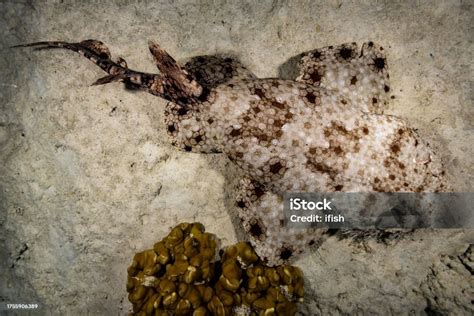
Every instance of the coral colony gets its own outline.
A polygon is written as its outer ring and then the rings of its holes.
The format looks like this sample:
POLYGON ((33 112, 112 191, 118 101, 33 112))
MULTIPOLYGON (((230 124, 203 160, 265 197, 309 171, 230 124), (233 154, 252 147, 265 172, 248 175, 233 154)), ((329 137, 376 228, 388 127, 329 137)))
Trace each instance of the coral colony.
POLYGON ((304 295, 304 283, 301 271, 297 267, 285 265, 270 268, 262 262, 248 243, 241 242, 218 251, 216 236, 205 232, 203 224, 198 223, 182 223, 173 228, 167 237, 156 243, 152 249, 143 251, 136 254, 128 271, 127 289, 134 313, 138 315, 192 315, 196 316, 217 315, 253 315, 295 315, 297 310, 296 303, 302 300, 304 295))

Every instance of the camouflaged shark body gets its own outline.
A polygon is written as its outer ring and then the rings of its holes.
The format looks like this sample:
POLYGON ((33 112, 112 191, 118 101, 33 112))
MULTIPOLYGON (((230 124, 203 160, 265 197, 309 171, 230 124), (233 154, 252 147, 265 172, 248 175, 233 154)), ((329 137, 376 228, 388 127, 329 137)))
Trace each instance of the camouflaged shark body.
POLYGON ((260 257, 270 265, 281 264, 322 241, 325 231, 313 229, 295 230, 283 226, 283 192, 381 191, 385 192, 414 191, 443 191, 447 189, 440 162, 414 132, 399 118, 382 114, 389 100, 390 86, 384 49, 371 42, 365 43, 360 50, 355 43, 327 47, 302 54, 299 64, 300 74, 297 80, 259 79, 234 59, 209 56, 199 56, 192 59, 181 68, 167 53, 154 43, 149 44, 161 74, 146 74, 128 69, 124 59, 113 62, 107 48, 99 41, 89 40, 79 43, 51 42, 34 43, 24 46, 59 47, 77 51, 104 69, 109 75, 98 80, 96 84, 121 81, 170 101, 165 109, 167 130, 174 145, 186 151, 201 153, 224 153, 242 169, 244 176, 241 182, 237 206, 243 226, 260 257))

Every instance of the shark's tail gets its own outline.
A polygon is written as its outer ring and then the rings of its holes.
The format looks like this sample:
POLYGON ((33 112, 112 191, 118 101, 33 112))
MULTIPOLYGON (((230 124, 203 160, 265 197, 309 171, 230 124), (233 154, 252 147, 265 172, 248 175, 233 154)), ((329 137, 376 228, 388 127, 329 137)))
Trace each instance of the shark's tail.
POLYGON ((185 105, 203 96, 204 92, 202 87, 184 70, 179 66, 175 60, 155 43, 149 41, 149 48, 154 57, 161 74, 144 73, 129 69, 124 59, 120 58, 116 61, 113 61, 109 50, 101 41, 95 40, 85 40, 78 43, 72 43, 60 41, 45 41, 13 46, 11 47, 36 47, 40 49, 57 48, 68 49, 77 52, 91 61, 109 74, 97 80, 91 85, 99 85, 118 81, 127 83, 131 87, 142 90, 176 103, 185 105))

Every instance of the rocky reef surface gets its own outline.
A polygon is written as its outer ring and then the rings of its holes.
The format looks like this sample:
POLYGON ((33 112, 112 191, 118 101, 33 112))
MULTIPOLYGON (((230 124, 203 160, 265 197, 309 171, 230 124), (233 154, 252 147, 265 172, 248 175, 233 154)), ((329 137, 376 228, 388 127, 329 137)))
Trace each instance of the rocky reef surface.
MULTIPOLYGON (((99 2, 25 1, 1 1, 0 6, 2 82, 0 86, 0 301, 19 303, 40 303, 39 314, 127 314, 131 309, 126 290, 127 268, 134 253, 150 248, 178 223, 199 221, 221 238, 224 246, 245 238, 236 219, 234 201, 239 170, 221 155, 202 155, 179 152, 169 144, 163 124, 164 101, 150 95, 125 89, 122 84, 88 87, 103 74, 92 64, 71 52, 55 50, 10 50, 10 45, 41 40, 80 40, 92 38, 103 40, 115 55, 124 57, 133 69, 154 72, 155 68, 147 49, 147 40, 154 39, 182 62, 195 55, 223 53, 234 55, 259 77, 295 77, 293 56, 310 49, 347 42, 372 40, 385 46, 394 97, 386 112, 406 119, 441 157, 456 191, 473 191, 474 109, 472 102, 473 9, 469 1, 402 4, 398 2, 368 1, 359 2, 265 1, 254 2, 118 1, 99 2)), ((302 314, 386 313, 391 314, 472 314, 473 231, 447 230, 420 230, 406 234, 333 234, 317 250, 293 263, 302 269, 305 277, 305 302, 299 305, 302 314)))

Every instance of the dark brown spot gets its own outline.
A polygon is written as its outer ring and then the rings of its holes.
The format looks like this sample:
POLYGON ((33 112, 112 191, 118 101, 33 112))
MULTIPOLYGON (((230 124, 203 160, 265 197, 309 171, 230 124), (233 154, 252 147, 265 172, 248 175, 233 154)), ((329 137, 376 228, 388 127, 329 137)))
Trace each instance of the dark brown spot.
POLYGON ((255 94, 261 98, 261 99, 265 98, 265 94, 263 90, 259 88, 256 88, 255 90, 255 94))
POLYGON ((315 103, 316 99, 316 95, 314 93, 310 92, 309 91, 306 95, 306 97, 308 101, 308 102, 313 103, 315 103))
POLYGON ((269 136, 265 134, 261 133, 256 135, 255 135, 258 140, 263 141, 267 141, 269 140, 269 136))
POLYGON ((378 192, 383 192, 383 188, 382 186, 374 185, 372 187, 373 191, 378 192))
POLYGON ((379 183, 380 181, 381 180, 377 177, 375 177, 374 180, 375 183, 379 183))
POLYGON ((330 167, 323 163, 314 163, 313 165, 315 168, 317 170, 324 173, 329 173, 333 170, 330 167))
POLYGON ((343 100, 342 98, 341 103, 345 105, 347 104, 347 101, 344 99, 343 100))
POLYGON ((384 86, 384 90, 387 94, 390 90, 390 87, 387 85, 384 86))
POLYGON ((276 101, 272 101, 271 105, 275 107, 280 109, 284 109, 285 107, 286 106, 282 103, 276 101))
POLYGON ((395 181, 395 175, 391 174, 389 175, 389 179, 393 181, 394 179, 395 181))
POLYGON ((230 134, 230 136, 235 137, 236 137, 242 134, 242 130, 240 129, 233 129, 230 134))
POLYGON ((346 60, 352 57, 353 50, 349 48, 345 47, 341 49, 340 48, 339 54, 342 58, 346 60))
POLYGON ((197 143, 201 142, 202 140, 202 135, 197 135, 194 139, 197 143))
POLYGON ((374 63, 375 67, 379 69, 380 70, 384 69, 385 67, 385 58, 381 58, 379 57, 374 59, 374 63))
POLYGON ((343 189, 343 185, 336 185, 335 187, 335 191, 341 191, 343 189))
POLYGON ((314 242, 316 241, 312 240, 307 244, 310 246, 314 245, 316 243, 314 242))
POLYGON ((174 125, 168 125, 168 131, 171 133, 173 133, 176 129, 174 125))
POLYGON ((287 248, 283 248, 280 254, 280 258, 283 260, 287 260, 292 256, 293 252, 291 249, 287 248))
POLYGON ((194 75, 196 80, 199 81, 201 81, 203 77, 202 73, 199 71, 197 71, 194 75))
POLYGON ((313 155, 317 154, 316 153, 316 148, 315 147, 311 147, 309 150, 309 153, 313 155))
POLYGON ((321 53, 319 51, 315 51, 311 54, 311 58, 317 59, 321 57, 321 53))
POLYGON ((374 44, 371 40, 368 44, 369 47, 372 47, 374 44))
POLYGON ((369 131, 367 127, 363 127, 363 129, 362 130, 365 135, 368 135, 369 133, 369 131))
POLYGON ((179 116, 183 116, 187 114, 189 110, 187 108, 183 107, 181 107, 177 112, 179 116))
POLYGON ((277 128, 281 128, 284 124, 285 123, 280 120, 274 120, 274 121, 273 125, 277 128))
POLYGON ((245 208, 246 205, 244 201, 240 200, 237 202, 237 206, 240 208, 245 208))
POLYGON ((242 158, 243 157, 243 153, 241 152, 236 152, 235 155, 237 158, 242 158))
POLYGON ((192 148, 191 146, 187 146, 187 144, 184 148, 185 151, 189 152, 193 149, 192 148))
POLYGON ((250 225, 249 233, 253 236, 253 237, 258 238, 263 234, 263 232, 262 228, 258 222, 255 223, 250 225))
POLYGON ((277 162, 271 165, 270 166, 270 172, 274 173, 272 174, 277 174, 283 167, 281 163, 279 162, 277 162))
POLYGON ((378 103, 378 99, 374 97, 373 99, 372 97, 372 103, 374 104, 378 103))
POLYGON ((333 126, 339 133, 344 134, 348 134, 348 133, 347 129, 343 125, 336 123, 333 122, 333 126))
POLYGON ((399 135, 403 135, 404 131, 403 129, 398 129, 398 131, 397 131, 399 135))
POLYGON ((353 76, 351 79, 350 83, 351 85, 355 85, 357 82, 358 81, 356 76, 353 76))
POLYGON ((339 154, 343 153, 343 151, 341 147, 339 146, 338 146, 334 148, 334 153, 337 155, 341 155, 339 154))
POLYGON ((399 153, 400 152, 400 148, 398 144, 392 144, 390 147, 391 151, 395 154, 399 153))
POLYGON ((215 121, 211 118, 210 118, 207 120, 208 124, 211 124, 215 121))
POLYGON ((310 74, 310 79, 311 79, 313 83, 318 83, 320 82, 322 78, 318 71, 316 70, 314 70, 313 73, 310 74))
POLYGON ((257 186, 254 188, 254 192, 257 198, 259 198, 264 195, 265 192, 264 192, 260 186, 257 186))
POLYGON ((293 118, 293 114, 289 112, 285 113, 285 118, 289 120, 289 119, 293 118))

